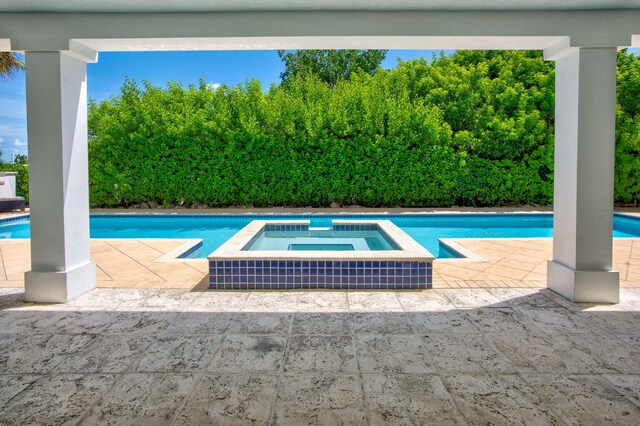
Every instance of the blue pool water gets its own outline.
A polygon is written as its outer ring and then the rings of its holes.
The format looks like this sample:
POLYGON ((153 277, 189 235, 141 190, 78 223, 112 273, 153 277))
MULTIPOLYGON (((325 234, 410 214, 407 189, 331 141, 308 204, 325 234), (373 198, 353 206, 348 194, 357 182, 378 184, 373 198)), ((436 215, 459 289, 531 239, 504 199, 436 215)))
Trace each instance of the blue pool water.
MULTIPOLYGON (((285 219, 309 219, 312 227, 326 227, 332 219, 389 219, 438 258, 455 257, 455 253, 439 244, 438 238, 499 238, 552 237, 553 214, 439 214, 419 215, 415 214, 399 215, 366 214, 332 215, 165 215, 161 214, 147 215, 97 215, 91 215, 91 237, 98 238, 200 238, 204 239, 202 247, 190 254, 190 257, 206 257, 252 220, 285 219)), ((617 213, 614 217, 614 237, 640 237, 640 219, 617 213)), ((29 220, 0 221, 0 238, 29 238, 29 220)))
POLYGON ((275 231, 267 230, 263 232, 247 247, 243 249, 251 251, 260 250, 281 251, 300 250, 304 251, 308 250, 333 251, 337 250, 344 251, 377 251, 398 250, 397 245, 390 241, 378 230, 335 230, 331 228, 325 229, 311 229, 304 231, 275 231))

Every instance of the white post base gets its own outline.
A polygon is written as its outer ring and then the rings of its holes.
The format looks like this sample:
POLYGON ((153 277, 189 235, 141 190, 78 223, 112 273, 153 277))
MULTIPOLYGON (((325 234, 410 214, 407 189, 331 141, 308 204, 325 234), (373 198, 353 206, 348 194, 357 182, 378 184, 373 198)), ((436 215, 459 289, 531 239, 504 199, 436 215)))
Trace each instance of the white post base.
POLYGON ((32 302, 44 302, 65 303, 74 299, 92 290, 96 287, 96 266, 95 262, 91 261, 86 264, 71 270, 56 272, 45 272, 29 271, 25 273, 25 300, 32 302))
POLYGON ((576 270, 559 263, 553 260, 549 260, 547 267, 547 283, 549 289, 574 302, 587 303, 619 303, 619 274, 617 271, 587 270, 576 270))

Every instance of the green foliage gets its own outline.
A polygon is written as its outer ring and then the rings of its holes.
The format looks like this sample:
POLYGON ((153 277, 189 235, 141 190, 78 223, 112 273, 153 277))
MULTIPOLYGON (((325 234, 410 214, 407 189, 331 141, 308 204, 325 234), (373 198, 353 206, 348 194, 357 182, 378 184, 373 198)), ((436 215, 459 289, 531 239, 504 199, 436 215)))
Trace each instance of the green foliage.
POLYGON ((450 128, 443 123, 440 111, 421 102, 412 103, 407 92, 394 90, 390 74, 382 72, 373 76, 362 74, 333 88, 313 76, 297 77, 286 90, 276 87, 265 93, 255 79, 237 87, 223 86, 212 92, 204 83, 186 88, 174 84, 165 90, 146 84, 143 89, 128 80, 117 98, 90 106, 90 181, 92 202, 102 205, 124 205, 143 202, 158 202, 162 204, 205 203, 212 206, 245 205, 263 206, 272 205, 324 206, 333 203, 375 205, 418 205, 451 203, 457 165, 450 143, 450 128))
POLYGON ((27 155, 21 154, 16 154, 14 158, 14 159, 13 163, 16 164, 24 165, 28 165, 28 159, 27 155))
POLYGON ((300 50, 288 53, 283 50, 278 50, 278 55, 283 62, 286 68, 281 77, 283 84, 287 84, 296 77, 312 75, 333 87, 338 81, 347 80, 355 73, 365 73, 372 74, 379 68, 381 63, 386 57, 387 50, 300 50))
POLYGON ((640 197, 640 57, 624 52, 618 53, 617 99, 616 130, 616 162, 615 185, 615 198, 616 202, 638 204, 640 197))
MULTIPOLYGON (((258 81, 211 90, 204 81, 188 87, 171 84, 165 89, 127 80, 119 95, 99 104, 91 102, 89 115, 90 201, 107 207, 142 203, 273 206, 327 206, 334 202, 342 205, 387 206, 440 206, 461 205, 488 206, 553 203, 553 174, 554 67, 537 52, 460 51, 450 57, 441 55, 430 63, 425 60, 401 61, 395 69, 353 73, 331 80, 315 72, 290 73, 285 84, 273 86, 265 92, 258 81)), ((640 65, 637 57, 621 52, 619 56, 618 129, 616 144, 616 201, 635 202, 640 191, 640 104, 640 65)))
POLYGON ((24 62, 17 53, 9 52, 0 52, 0 77, 2 78, 15 77, 20 71, 24 70, 25 66, 24 62))
POLYGON ((459 51, 451 57, 441 55, 430 64, 424 59, 401 62, 393 72, 399 85, 406 85, 413 99, 420 99, 427 104, 438 107, 443 113, 443 117, 453 130, 451 146, 461 164, 455 186, 455 202, 461 205, 486 206, 528 204, 548 204, 552 202, 554 79, 553 64, 544 61, 538 52, 459 51))

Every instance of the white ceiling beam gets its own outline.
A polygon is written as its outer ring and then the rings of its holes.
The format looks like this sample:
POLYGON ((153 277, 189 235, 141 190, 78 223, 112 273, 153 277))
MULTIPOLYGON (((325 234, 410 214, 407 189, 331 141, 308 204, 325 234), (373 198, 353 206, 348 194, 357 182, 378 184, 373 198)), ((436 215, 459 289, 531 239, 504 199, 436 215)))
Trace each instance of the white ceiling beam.
POLYGON ((205 12, 258 11, 273 10, 278 11, 293 10, 306 11, 341 10, 345 11, 356 10, 382 10, 441 11, 446 10, 453 11, 546 10, 581 10, 626 9, 640 7, 640 0, 573 0, 569 1, 547 0, 379 0, 173 0, 104 0, 96 1, 62 0, 4 0, 0 5, 0 12, 115 12, 119 13, 132 12, 205 12))
POLYGON ((55 45, 57 41, 74 39, 95 50, 173 50, 216 49, 339 48, 375 48, 440 49, 544 49, 553 46, 563 37, 571 36, 575 43, 597 44, 622 43, 626 46, 632 44, 632 36, 640 33, 640 10, 623 11, 535 12, 411 12, 401 11, 379 12, 291 12, 213 13, 154 13, 132 14, 94 13, 60 13, 56 14, 0 13, 0 39, 12 39, 13 50, 30 50, 32 44, 36 49, 43 44, 55 45))

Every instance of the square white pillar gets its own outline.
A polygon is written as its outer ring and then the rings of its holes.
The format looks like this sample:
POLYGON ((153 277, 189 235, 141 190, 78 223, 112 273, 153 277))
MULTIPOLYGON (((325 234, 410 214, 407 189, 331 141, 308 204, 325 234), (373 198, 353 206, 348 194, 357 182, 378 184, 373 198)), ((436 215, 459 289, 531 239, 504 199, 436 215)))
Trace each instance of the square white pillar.
POLYGON ((28 301, 41 302, 67 302, 95 288, 96 282, 96 265, 90 258, 88 179, 87 112, 86 63, 76 55, 63 52, 35 52, 27 51, 26 58, 27 112, 30 172, 31 271, 25 273, 25 296, 28 301))
POLYGON ((555 166, 554 177, 554 217, 553 258, 548 264, 547 284, 550 289, 575 302, 614 303, 619 302, 619 274, 612 269, 612 248, 616 89, 616 47, 599 48, 573 48, 556 58, 555 166))

